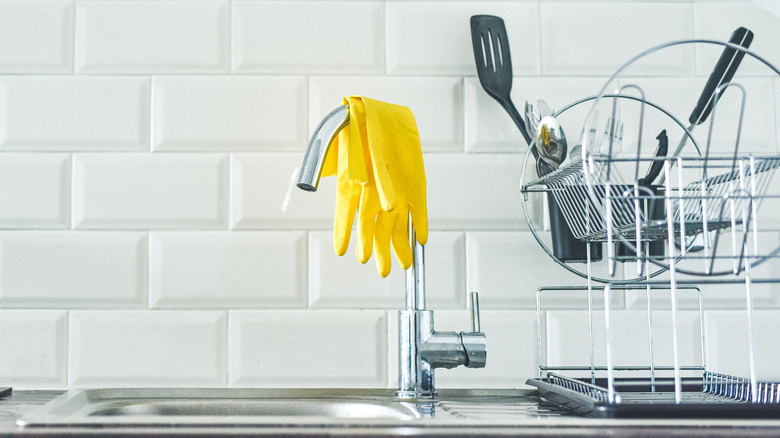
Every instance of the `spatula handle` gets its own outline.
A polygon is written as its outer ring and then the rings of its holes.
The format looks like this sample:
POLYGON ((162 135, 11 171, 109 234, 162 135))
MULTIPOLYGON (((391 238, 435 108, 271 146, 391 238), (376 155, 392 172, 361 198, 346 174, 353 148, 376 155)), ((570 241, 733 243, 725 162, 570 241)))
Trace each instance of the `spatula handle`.
MULTIPOLYGON (((714 97, 716 89, 723 84, 731 81, 745 54, 745 52, 726 46, 709 78, 695 107, 689 118, 690 125, 697 125, 702 123, 706 120, 713 108, 715 102, 714 97)), ((747 49, 750 45, 753 39, 753 32, 743 27, 740 27, 733 32, 729 42, 747 49)))

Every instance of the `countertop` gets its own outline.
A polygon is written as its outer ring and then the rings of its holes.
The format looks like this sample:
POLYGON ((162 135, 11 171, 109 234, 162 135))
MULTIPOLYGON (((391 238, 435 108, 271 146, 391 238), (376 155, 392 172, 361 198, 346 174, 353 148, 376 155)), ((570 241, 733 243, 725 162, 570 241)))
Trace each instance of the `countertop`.
POLYGON ((513 424, 504 424, 468 426, 460 425, 455 426, 439 423, 431 425, 409 423, 403 426, 373 426, 370 421, 340 426, 326 426, 292 424, 281 427, 250 427, 246 426, 224 427, 137 427, 132 425, 115 427, 22 427, 16 425, 16 419, 60 395, 64 391, 23 391, 19 390, 0 401, 0 436, 29 437, 55 436, 72 437, 108 436, 113 437, 155 437, 282 436, 286 437, 363 436, 385 437, 392 436, 475 436, 526 437, 533 436, 556 437, 617 437, 621 436, 640 437, 644 436, 667 437, 713 436, 718 437, 780 437, 780 420, 723 420, 719 419, 695 420, 611 420, 582 418, 573 416, 532 418, 513 424))

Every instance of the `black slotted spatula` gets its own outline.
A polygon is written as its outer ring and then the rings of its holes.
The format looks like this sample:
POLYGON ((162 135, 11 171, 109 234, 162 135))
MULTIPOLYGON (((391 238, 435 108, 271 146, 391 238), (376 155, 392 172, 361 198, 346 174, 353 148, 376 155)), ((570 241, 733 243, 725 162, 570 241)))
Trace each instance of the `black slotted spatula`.
POLYGON ((538 158, 538 152, 533 144, 522 117, 513 103, 510 96, 512 84, 512 66, 508 40, 504 22, 500 17, 488 15, 475 15, 470 18, 472 42, 478 76, 482 86, 488 94, 501 104, 510 116, 531 148, 535 158, 538 158))

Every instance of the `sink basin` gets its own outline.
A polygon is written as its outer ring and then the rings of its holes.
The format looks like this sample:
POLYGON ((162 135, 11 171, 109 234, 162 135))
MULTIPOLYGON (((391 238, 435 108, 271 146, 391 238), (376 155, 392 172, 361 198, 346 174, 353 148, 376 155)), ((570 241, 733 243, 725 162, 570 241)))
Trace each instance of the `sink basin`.
POLYGON ((562 411, 523 391, 513 390, 440 390, 438 401, 396 401, 392 389, 201 389, 129 388, 125 389, 100 389, 72 390, 17 420, 18 425, 29 427, 44 426, 92 426, 99 427, 124 425, 143 426, 231 426, 242 425, 277 426, 289 424, 321 426, 351 424, 392 425, 444 421, 450 422, 509 421, 514 422, 531 418, 563 415, 562 411))

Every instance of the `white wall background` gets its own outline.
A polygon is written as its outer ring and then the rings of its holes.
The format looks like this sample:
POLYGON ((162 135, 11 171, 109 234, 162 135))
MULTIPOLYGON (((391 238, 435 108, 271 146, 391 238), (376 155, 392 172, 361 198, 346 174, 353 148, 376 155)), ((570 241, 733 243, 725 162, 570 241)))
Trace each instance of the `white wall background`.
MULTIPOLYGON (((535 289, 550 284, 583 284, 547 258, 532 237, 522 213, 520 169, 525 150, 519 132, 477 81, 470 40, 469 16, 479 13, 501 15, 508 25, 515 73, 515 103, 544 97, 554 108, 596 92, 616 67, 640 50, 667 41, 691 38, 725 39, 740 24, 756 31, 754 49, 780 66, 780 20, 751 3, 722 1, 442 1, 4 0, 0 2, 0 354, 0 385, 22 389, 111 386, 393 387, 396 383, 396 312, 403 304, 403 271, 395 264, 389 279, 379 279, 372 262, 361 266, 351 254, 339 259, 332 251, 331 232, 334 181, 325 178, 317 195, 289 189, 313 126, 347 94, 361 94, 411 107, 417 119, 425 153, 431 234, 427 249, 429 307, 436 309, 437 329, 468 329, 467 291, 479 290, 482 298, 482 322, 489 339, 488 367, 438 372, 441 387, 518 387, 536 374, 535 289)), ((739 364, 731 345, 743 345, 740 295, 716 290, 707 313, 710 363, 727 368, 739 364)), ((559 309, 546 314, 550 359, 574 362, 581 359, 582 326, 569 308, 582 300, 569 294, 554 303, 559 309)), ((757 291, 758 327, 767 332, 780 330, 780 289, 771 285, 757 291)), ((629 295, 616 300, 627 348, 634 345, 631 322, 644 315, 642 298, 629 295)), ((683 310, 683 348, 697 349, 698 313, 683 310)), ((683 62, 701 84, 711 68, 690 57, 683 62)), ((771 96, 780 93, 779 78, 757 77, 771 96)), ((680 99, 681 112, 693 106, 693 96, 680 99)))

